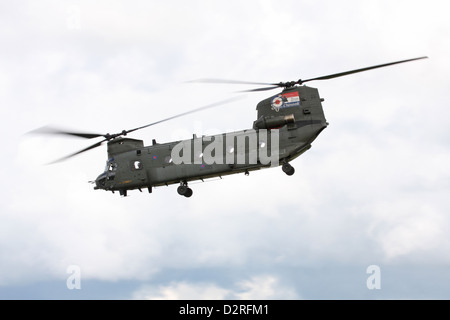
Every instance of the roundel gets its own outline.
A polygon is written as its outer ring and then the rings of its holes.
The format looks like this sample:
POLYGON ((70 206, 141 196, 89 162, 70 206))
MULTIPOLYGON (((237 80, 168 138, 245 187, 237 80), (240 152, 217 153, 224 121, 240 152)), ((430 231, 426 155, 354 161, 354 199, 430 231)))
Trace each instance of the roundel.
POLYGON ((283 103, 283 100, 281 96, 277 96, 273 98, 271 104, 272 108, 276 111, 280 111, 278 110, 282 107, 283 103))

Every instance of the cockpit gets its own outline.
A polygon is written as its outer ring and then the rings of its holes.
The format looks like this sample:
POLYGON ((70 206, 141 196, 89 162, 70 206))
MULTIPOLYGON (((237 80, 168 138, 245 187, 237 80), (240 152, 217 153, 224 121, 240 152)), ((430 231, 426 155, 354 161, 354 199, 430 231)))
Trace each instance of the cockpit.
POLYGON ((95 181, 96 185, 93 189, 110 189, 112 186, 112 181, 114 181, 117 169, 117 164, 114 159, 115 158, 110 158, 106 163, 105 169, 103 173, 99 175, 95 181))
POLYGON ((106 166, 104 171, 105 173, 109 172, 111 173, 115 172, 117 168, 117 164, 115 162, 113 158, 107 161, 106 166))

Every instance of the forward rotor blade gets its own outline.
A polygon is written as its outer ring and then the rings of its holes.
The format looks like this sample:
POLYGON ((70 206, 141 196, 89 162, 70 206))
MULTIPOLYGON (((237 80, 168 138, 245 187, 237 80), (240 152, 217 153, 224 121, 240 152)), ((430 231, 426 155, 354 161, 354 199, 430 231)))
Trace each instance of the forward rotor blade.
POLYGON ((192 110, 176 115, 149 124, 129 130, 125 131, 126 134, 145 128, 164 122, 177 118, 190 114, 220 106, 239 100, 243 99, 245 96, 237 96, 239 97, 235 97, 218 102, 214 103, 201 107, 192 110))
POLYGON ((326 80, 344 76, 352 74, 366 71, 378 68, 386 67, 389 66, 402 63, 429 58, 426 56, 422 56, 424 57, 421 57, 405 60, 388 63, 369 67, 357 69, 349 71, 334 74, 318 77, 305 80, 299 80, 299 84, 310 81, 319 80, 326 80))
POLYGON ((69 135, 83 138, 88 139, 90 139, 105 136, 102 134, 92 133, 88 133, 74 132, 62 130, 46 126, 42 127, 34 130, 28 133, 48 134, 69 135))
POLYGON ((104 143, 103 142, 107 141, 107 139, 105 139, 92 145, 79 151, 66 156, 62 158, 56 160, 48 164, 52 164, 60 162, 68 159, 72 157, 82 153, 100 146, 104 143))

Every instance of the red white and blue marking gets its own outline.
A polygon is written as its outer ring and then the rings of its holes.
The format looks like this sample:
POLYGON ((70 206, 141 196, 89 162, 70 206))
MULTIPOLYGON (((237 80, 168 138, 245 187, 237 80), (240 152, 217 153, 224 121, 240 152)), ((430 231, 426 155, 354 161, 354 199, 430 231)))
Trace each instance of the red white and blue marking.
POLYGON ((280 109, 300 106, 300 102, 299 93, 297 92, 288 92, 290 93, 278 94, 279 95, 273 97, 271 103, 272 109, 278 112, 280 109))

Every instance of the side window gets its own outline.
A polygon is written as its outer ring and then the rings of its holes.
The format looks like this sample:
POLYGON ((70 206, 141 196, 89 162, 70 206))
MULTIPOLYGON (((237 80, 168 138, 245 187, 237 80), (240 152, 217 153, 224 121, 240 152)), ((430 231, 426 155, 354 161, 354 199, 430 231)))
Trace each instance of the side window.
POLYGON ((137 160, 133 161, 133 169, 136 170, 141 170, 142 168, 142 162, 140 160, 137 160))
POLYGON ((171 156, 166 156, 165 159, 165 163, 170 164, 174 161, 172 159, 171 156))

